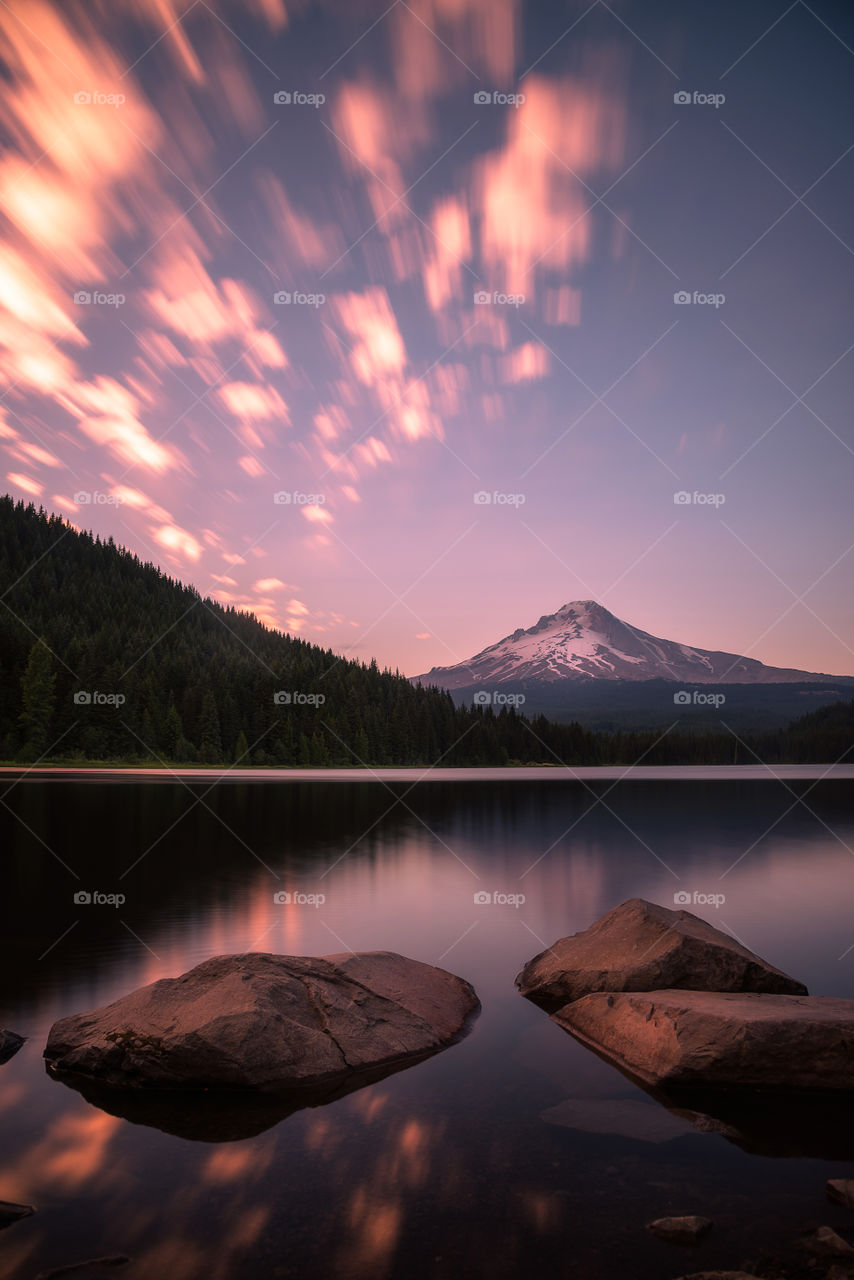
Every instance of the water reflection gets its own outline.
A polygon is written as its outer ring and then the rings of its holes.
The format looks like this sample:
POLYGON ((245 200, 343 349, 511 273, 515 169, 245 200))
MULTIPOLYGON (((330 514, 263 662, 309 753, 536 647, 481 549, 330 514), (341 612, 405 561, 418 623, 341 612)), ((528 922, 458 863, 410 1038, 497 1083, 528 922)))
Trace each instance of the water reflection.
MULTIPOLYGON (((546 1124, 540 1114, 568 1098, 643 1099, 639 1086, 572 1040, 516 992, 512 979, 532 955, 633 895, 672 905, 674 890, 724 892, 724 906, 696 910, 820 994, 852 996, 854 833, 849 786, 824 782, 809 793, 809 813, 777 784, 621 783, 600 804, 579 784, 434 784, 413 790, 396 810, 386 788, 366 784, 229 785, 209 793, 210 814, 182 786, 37 783, 18 786, 7 797, 35 835, 4 810, 0 814, 5 886, 0 916, 9 961, 0 974, 0 1023, 32 1038, 0 1071, 0 1199, 36 1204, 37 1214, 3 1232, 0 1274, 24 1277, 94 1255, 128 1253, 126 1280, 358 1279, 405 1273, 414 1280, 443 1280, 488 1269, 492 1280, 564 1271, 568 1255, 579 1274, 656 1280, 679 1269, 642 1227, 672 1209, 726 1218, 728 1230, 702 1244, 702 1267, 723 1268, 775 1237, 781 1221, 824 1213, 823 1178, 848 1175, 848 1167, 802 1159, 764 1161, 760 1180, 754 1152, 781 1151, 772 1123, 750 1130, 750 1115, 696 1105, 719 1129, 681 1137, 661 1148, 627 1136, 583 1133, 546 1124), (389 949, 450 969, 474 984, 484 1009, 470 1036, 450 1050, 324 1104, 219 1134, 129 1122, 46 1077, 40 1055, 51 1023, 216 955, 251 950, 320 955, 347 950, 389 949), (73 906, 75 889, 117 890, 128 898, 120 913, 73 906), (273 891, 294 888, 327 896, 318 909, 274 904, 273 891), (475 891, 524 893, 522 906, 476 905, 475 891)), ((813 1157, 839 1154, 840 1147, 800 1148, 813 1157)), ((797 1126, 788 1115, 777 1136, 788 1138, 797 1126)), ((684 1100, 659 1099, 669 1108, 691 1109, 684 1100)))
POLYGON ((406 1059, 349 1075, 345 1080, 313 1087, 305 1086, 289 1091, 259 1094, 212 1091, 159 1091, 154 1089, 105 1087, 87 1077, 65 1072, 60 1074, 45 1066, 48 1077, 77 1092, 88 1102, 102 1111, 135 1124, 146 1125, 181 1138, 210 1143, 233 1142, 256 1136, 299 1111, 326 1105, 397 1073, 412 1068, 447 1048, 441 1048, 429 1053, 410 1056, 406 1059))

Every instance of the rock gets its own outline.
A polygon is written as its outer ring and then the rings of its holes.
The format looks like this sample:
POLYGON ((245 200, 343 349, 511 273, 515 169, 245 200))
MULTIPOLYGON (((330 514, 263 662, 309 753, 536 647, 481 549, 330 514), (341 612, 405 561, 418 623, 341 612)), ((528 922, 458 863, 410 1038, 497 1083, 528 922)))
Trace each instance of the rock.
POLYGON ((822 1226, 813 1233, 805 1238, 804 1245, 810 1252, 818 1256, 840 1258, 854 1259, 854 1248, 849 1244, 829 1226, 822 1226))
POLYGON ((671 988, 737 992, 741 991, 807 995, 806 986, 771 966, 730 937, 686 910, 675 911, 635 898, 618 905, 583 932, 561 939, 529 962, 515 980, 521 992, 550 1010, 598 991, 645 991, 671 988))
POLYGON ((0 1064, 4 1064, 8 1061, 18 1052, 25 1042, 26 1038, 8 1030, 0 1029, 0 1064))
POLYGON ((705 1271, 684 1276, 679 1278, 679 1280, 761 1280, 753 1274, 740 1271, 724 1271, 716 1270, 714 1271, 705 1271))
POLYGON ((0 1201, 0 1229, 10 1226, 16 1222, 33 1215, 35 1211, 32 1206, 13 1203, 12 1202, 0 1201))
POLYGON ((114 1255, 95 1258, 45 1271, 36 1276, 36 1280, 58 1280, 62 1277, 84 1271, 99 1270, 105 1268, 115 1268, 123 1266, 130 1262, 130 1258, 125 1255, 114 1255))
POLYGON ((620 1067, 648 1083, 669 1090, 706 1087, 744 1089, 768 1087, 773 1089, 850 1091, 854 1082, 854 1001, 836 998, 746 993, 722 993, 687 990, 662 990, 645 993, 595 993, 569 1004, 551 1016, 555 1022, 620 1067))
POLYGON ((102 1085, 140 1089, 274 1091, 344 1079, 352 1073, 440 1049, 456 1039, 480 1004, 469 983, 445 971, 387 951, 311 958, 255 953, 211 958, 177 978, 159 980, 93 1012, 62 1018, 51 1029, 44 1055, 54 1075, 71 1075, 102 1085))
POLYGON ((668 1111, 654 1104, 630 1099, 569 1099, 542 1112, 540 1117, 547 1123, 589 1133, 612 1134, 652 1143, 662 1143, 696 1132, 690 1121, 673 1115, 668 1111))
POLYGON ((654 1220, 647 1224, 646 1229, 659 1238, 677 1243, 688 1244, 696 1243, 711 1230, 714 1224, 710 1219, 696 1215, 666 1217, 654 1220))
POLYGON ((854 1179, 831 1179, 826 1182, 826 1193, 829 1199, 854 1210, 854 1179))

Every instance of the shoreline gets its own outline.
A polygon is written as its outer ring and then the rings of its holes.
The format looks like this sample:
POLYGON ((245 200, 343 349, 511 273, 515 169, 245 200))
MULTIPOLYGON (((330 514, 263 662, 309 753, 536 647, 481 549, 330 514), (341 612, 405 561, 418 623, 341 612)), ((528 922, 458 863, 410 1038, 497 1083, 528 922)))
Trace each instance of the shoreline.
POLYGON ((444 768, 424 766, 404 766, 369 768, 247 768, 187 767, 55 766, 31 767, 11 765, 0 765, 0 775, 16 776, 17 781, 44 779, 57 781, 182 782, 194 780, 220 782, 409 782, 546 781, 705 781, 854 781, 854 764, 738 765, 578 766, 504 766, 444 768))

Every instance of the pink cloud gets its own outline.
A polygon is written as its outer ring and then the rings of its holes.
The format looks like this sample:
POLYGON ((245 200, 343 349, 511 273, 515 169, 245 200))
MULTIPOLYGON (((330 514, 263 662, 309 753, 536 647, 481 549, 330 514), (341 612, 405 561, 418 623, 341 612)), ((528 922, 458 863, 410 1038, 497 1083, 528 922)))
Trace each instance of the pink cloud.
POLYGON ((243 419, 267 421, 273 419, 282 422, 289 422, 288 409, 278 392, 273 387, 243 382, 231 382, 220 387, 217 393, 230 412, 243 419))
POLYGON ((302 513, 305 519, 313 523, 327 524, 333 522, 333 517, 330 511, 324 506, 314 504, 306 505, 301 508, 302 513))
POLYGON ((587 210, 593 199, 575 178, 616 166, 624 154, 625 121, 622 103, 608 85, 598 86, 592 78, 552 80, 533 73, 522 82, 526 103, 509 113, 506 145, 480 162, 477 187, 481 214, 481 254, 494 285, 513 293, 531 294, 534 285, 529 273, 536 267, 566 270, 588 259, 592 241, 592 220, 587 210))
POLYGON ((43 485, 30 476, 20 473, 7 473, 7 479, 12 486, 25 492, 33 496, 39 496, 43 491, 43 485))
POLYGON ((550 364, 549 353, 541 344, 534 342, 526 342, 501 358, 502 380, 506 383, 515 384, 543 377, 549 372, 550 364))
POLYGON ((155 541, 168 552, 179 558, 187 559, 194 562, 199 560, 203 551, 203 547, 189 532, 174 524, 165 524, 151 531, 155 541))
POLYGON ((376 285, 361 293, 351 293, 335 297, 333 305, 353 344, 350 356, 350 363, 356 376, 366 385, 375 386, 392 374, 402 374, 407 362, 406 350, 386 290, 376 285))

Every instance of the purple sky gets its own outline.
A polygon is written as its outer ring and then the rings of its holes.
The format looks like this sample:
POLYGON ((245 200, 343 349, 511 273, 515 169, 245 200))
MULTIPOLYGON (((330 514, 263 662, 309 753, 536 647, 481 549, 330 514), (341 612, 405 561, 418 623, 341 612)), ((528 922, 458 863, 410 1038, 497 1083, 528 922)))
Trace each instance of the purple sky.
POLYGON ((594 598, 635 626, 677 640, 813 670, 854 673, 852 351, 854 113, 854 11, 830 0, 679 5, 641 0, 543 5, 510 0, 328 0, 135 0, 128 4, 20 1, 0 9, 6 80, 2 109, 4 238, 0 253, 0 431, 6 488, 124 544, 216 597, 320 643, 414 673, 455 662, 572 599, 594 598))

